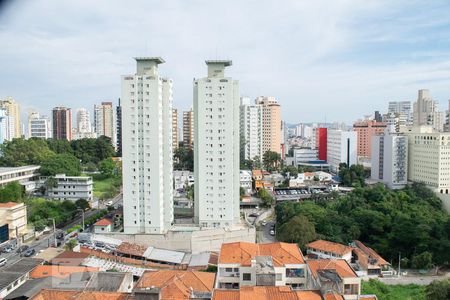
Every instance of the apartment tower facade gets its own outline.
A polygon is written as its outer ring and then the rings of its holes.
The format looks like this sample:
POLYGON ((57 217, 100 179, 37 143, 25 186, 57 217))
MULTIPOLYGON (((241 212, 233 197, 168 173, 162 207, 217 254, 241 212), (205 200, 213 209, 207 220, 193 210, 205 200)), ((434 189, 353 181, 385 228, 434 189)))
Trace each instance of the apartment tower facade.
POLYGON ((232 62, 228 60, 205 61, 209 69, 207 77, 194 80, 194 161, 195 191, 195 219, 201 227, 230 227, 240 221, 239 198, 240 175, 239 168, 239 82, 229 77, 225 77, 225 68, 231 66, 232 62))
POLYGON ((173 171, 172 134, 172 80, 160 76, 158 72, 158 65, 165 61, 158 57, 137 57, 137 74, 122 76, 122 91, 121 95, 122 115, 122 139, 124 217, 124 232, 129 234, 140 233, 164 233, 170 228, 173 221, 173 171))
POLYGON ((55 107, 52 111, 52 117, 53 137, 54 139, 63 140, 67 140, 72 141, 72 112, 70 108, 64 107, 55 107))
POLYGON ((265 152, 270 151, 276 152, 281 154, 281 108, 277 101, 275 97, 259 96, 254 102, 262 106, 262 150, 263 156, 265 152))

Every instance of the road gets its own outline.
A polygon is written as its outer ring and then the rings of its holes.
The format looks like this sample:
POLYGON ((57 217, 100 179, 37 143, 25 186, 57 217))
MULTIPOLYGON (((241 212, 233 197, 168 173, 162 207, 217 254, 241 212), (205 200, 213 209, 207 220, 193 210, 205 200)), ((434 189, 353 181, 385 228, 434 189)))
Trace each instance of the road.
POLYGON ((260 243, 269 243, 276 242, 276 240, 275 236, 270 235, 270 231, 272 226, 275 225, 275 221, 268 221, 266 225, 264 227, 261 223, 262 221, 267 219, 267 216, 271 214, 269 213, 267 209, 257 209, 259 210, 251 209, 245 209, 244 211, 245 215, 246 213, 247 219, 250 223, 258 228, 257 233, 257 242, 260 243), (258 217, 254 217, 248 216, 251 214, 256 212, 259 214, 258 217))
MULTIPOLYGON (((53 241, 54 236, 52 232, 51 234, 46 234, 40 237, 40 239, 25 243, 21 245, 27 245, 31 248, 34 248, 38 254, 42 250, 47 249, 53 241)), ((7 258, 7 264, 4 266, 8 266, 21 259, 20 254, 16 253, 17 249, 15 249, 9 253, 4 253, 0 254, 0 258, 7 258)), ((76 225, 82 225, 82 217, 80 213, 71 223, 67 225, 60 229, 65 231, 70 228, 76 225)), ((113 201, 113 205, 116 209, 118 206, 123 204, 123 197, 122 192, 113 198, 106 201, 105 202, 109 201, 113 201)), ((85 220, 99 211, 96 209, 92 209, 85 213, 85 220)), ((2 268, 0 266, 0 271, 2 268)))
POLYGON ((380 281, 386 284, 391 285, 400 285, 398 284, 404 285, 411 284, 424 285, 428 285, 434 280, 442 280, 448 278, 450 278, 450 273, 445 274, 447 275, 437 276, 411 276, 393 277, 379 278, 380 281))

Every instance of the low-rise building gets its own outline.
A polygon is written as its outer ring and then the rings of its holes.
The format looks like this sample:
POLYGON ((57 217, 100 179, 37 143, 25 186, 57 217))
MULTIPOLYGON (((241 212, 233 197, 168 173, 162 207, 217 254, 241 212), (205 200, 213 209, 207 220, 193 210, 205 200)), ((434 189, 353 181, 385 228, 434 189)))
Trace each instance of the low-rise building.
POLYGON ((294 162, 295 166, 297 166, 301 163, 307 163, 313 161, 317 161, 318 159, 318 151, 317 149, 303 148, 297 148, 293 150, 294 162))
POLYGON ((110 219, 104 218, 94 223, 94 233, 99 233, 97 234, 112 232, 113 230, 113 223, 110 219))
POLYGON ((246 195, 250 195, 252 192, 252 172, 249 170, 240 170, 240 187, 244 189, 246 195))
POLYGON ((235 243, 227 243, 222 245, 218 262, 218 269, 216 279, 216 288, 237 289, 246 286, 290 286, 296 289, 306 289, 308 273, 305 261, 301 252, 296 244, 280 243, 258 244, 242 242, 235 243))
POLYGON ((256 181, 257 180, 262 180, 263 178, 263 171, 258 169, 254 169, 253 171, 252 169, 252 179, 256 181))
POLYGON ((317 240, 308 244, 307 245, 307 255, 309 258, 328 259, 343 259, 350 262, 352 258, 352 248, 341 244, 323 240, 317 240))
MULTIPOLYGON (((321 292, 317 290, 313 291, 307 291, 293 290, 292 288, 285 286, 246 286, 248 287, 243 287, 238 290, 230 290, 218 289, 214 290, 212 300, 250 299, 265 300, 323 300, 321 292)), ((330 297, 325 299, 331 299, 330 297)))
POLYGON ((390 263, 385 260, 376 252, 371 248, 365 245, 361 242, 357 240, 352 242, 353 254, 353 260, 356 265, 355 270, 365 272, 360 275, 368 276, 372 276, 393 275, 394 271, 391 267, 390 263))
POLYGON ((213 273, 192 271, 172 270, 159 270, 157 271, 148 271, 143 273, 143 274, 137 283, 133 291, 137 299, 138 296, 145 296, 149 299, 171 300, 175 299, 179 300, 200 299, 211 299, 211 295, 214 287, 215 274, 213 273))
POLYGON ((0 238, 0 242, 4 239, 6 240, 12 238, 16 238, 21 236, 27 233, 27 213, 25 203, 6 202, 8 203, 0 203, 0 226, 8 225, 8 237, 0 238))
POLYGON ((29 278, 30 272, 37 266, 43 263, 43 260, 36 259, 32 258, 23 258, 9 266, 3 267, 0 271, 0 299, 4 299, 6 296, 25 283, 29 278))
MULTIPOLYGON (((307 263, 311 272, 311 279, 315 289, 319 289, 323 291, 328 291, 342 295, 345 300, 356 300, 360 298, 361 280, 345 259, 320 259, 318 260, 308 260, 307 263)), ((326 299, 334 299, 332 298, 325 298, 326 299)))
POLYGON ((93 201, 93 182, 92 177, 86 176, 67 176, 64 174, 57 174, 54 178, 54 186, 49 186, 47 192, 47 196, 52 199, 59 200, 68 200, 75 201, 81 199, 89 201, 93 201))
POLYGON ((19 182, 23 186, 27 192, 35 190, 36 185, 34 184, 39 178, 39 172, 40 166, 30 165, 31 166, 11 167, 0 167, 0 187, 4 187, 7 184, 13 182, 19 182))

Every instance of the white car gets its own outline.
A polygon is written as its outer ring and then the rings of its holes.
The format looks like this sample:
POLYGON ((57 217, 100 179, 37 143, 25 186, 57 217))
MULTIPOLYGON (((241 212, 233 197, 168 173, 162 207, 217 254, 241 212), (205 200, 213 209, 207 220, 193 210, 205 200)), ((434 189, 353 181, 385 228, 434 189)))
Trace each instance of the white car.
POLYGON ((266 226, 267 223, 264 219, 261 223, 262 226, 266 226))
POLYGON ((274 236, 275 234, 275 232, 272 228, 269 233, 270 235, 274 236))
POLYGON ((6 265, 7 261, 7 259, 5 258, 0 258, 0 267, 1 267, 5 265, 6 265))
POLYGON ((111 200, 107 202, 108 207, 109 206, 112 206, 113 205, 113 201, 111 200))

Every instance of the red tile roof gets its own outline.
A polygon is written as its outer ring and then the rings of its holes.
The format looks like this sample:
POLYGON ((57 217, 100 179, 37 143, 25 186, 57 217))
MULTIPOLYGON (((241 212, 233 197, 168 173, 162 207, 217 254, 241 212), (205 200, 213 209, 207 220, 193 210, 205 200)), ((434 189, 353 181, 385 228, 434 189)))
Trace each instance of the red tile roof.
POLYGON ((39 278, 48 277, 52 277, 65 278, 69 276, 74 273, 93 272, 98 272, 99 268, 95 267, 75 266, 68 266, 46 265, 39 265, 30 273, 30 277, 34 279, 39 278))
POLYGON ((98 221, 93 225, 95 226, 108 226, 113 224, 112 221, 106 218, 105 218, 103 219, 102 219, 98 221))
POLYGON ((29 299, 32 300, 65 300, 69 299, 74 300, 130 300, 135 298, 132 295, 127 293, 113 292, 87 291, 74 291, 66 290, 68 291, 58 290, 44 289, 34 296, 29 299))
POLYGON ((147 248, 147 247, 137 244, 133 244, 126 242, 122 242, 116 249, 116 251, 121 253, 130 255, 139 256, 143 256, 147 248))
POLYGON ((366 246, 361 242, 357 240, 354 241, 354 242, 357 248, 358 248, 368 256, 373 259, 377 260, 377 265, 383 266, 384 265, 391 265, 386 261, 376 252, 371 248, 366 246))
POLYGON ((354 278, 358 276, 350 266, 346 260, 342 259, 320 259, 316 260, 308 260, 307 263, 314 277, 318 276, 317 270, 335 270, 338 275, 342 278, 354 278))
POLYGON ((20 204, 21 203, 11 202, 7 202, 5 203, 0 203, 0 208, 11 208, 20 204))
POLYGON ((248 287, 241 287, 240 290, 226 290, 218 289, 214 290, 212 300, 282 300, 322 300, 322 296, 321 296, 319 291, 293 291, 290 287, 286 286, 250 286, 248 287))
POLYGON ((160 270, 158 271, 148 271, 144 273, 136 284, 135 288, 143 288, 156 287, 161 289, 161 300, 169 299, 172 300, 180 300, 189 299, 191 290, 198 292, 212 292, 214 285, 215 277, 214 273, 192 271, 170 270, 160 270))
POLYGON ((302 254, 296 244, 282 243, 281 242, 265 244, 259 244, 243 242, 238 242, 234 243, 228 243, 222 244, 218 264, 231 264, 236 263, 247 266, 251 265, 251 260, 258 256, 271 256, 275 266, 282 266, 286 264, 304 264, 305 262, 302 254))
POLYGON ((341 244, 323 240, 317 240, 308 244, 307 245, 308 248, 315 249, 322 251, 324 251, 334 253, 340 256, 342 256, 348 253, 352 253, 352 248, 341 244))

